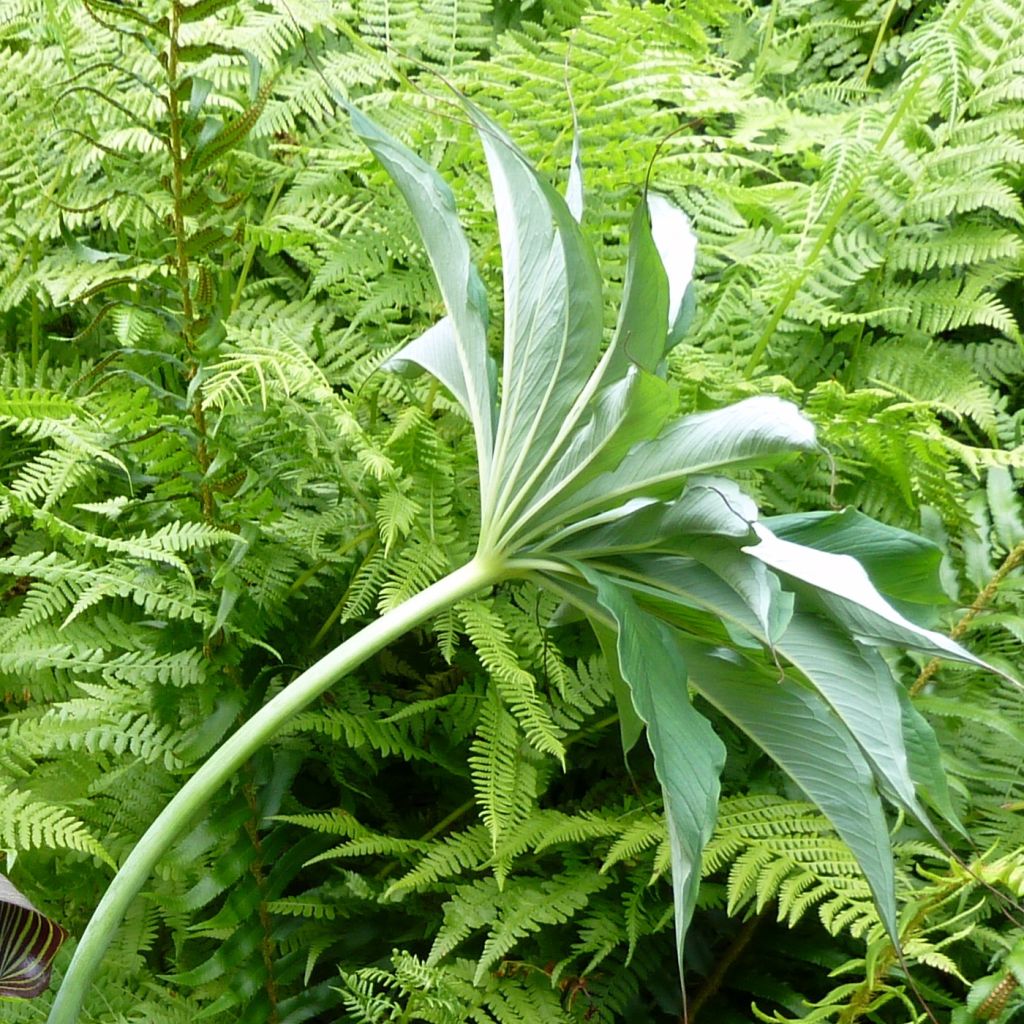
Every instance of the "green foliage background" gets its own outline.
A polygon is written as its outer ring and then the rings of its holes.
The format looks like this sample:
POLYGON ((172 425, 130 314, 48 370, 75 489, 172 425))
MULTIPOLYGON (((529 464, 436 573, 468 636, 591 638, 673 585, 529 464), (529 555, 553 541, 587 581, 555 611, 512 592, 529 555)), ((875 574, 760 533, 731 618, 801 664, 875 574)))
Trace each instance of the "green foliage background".
MULTIPOLYGON (((704 409, 759 392, 794 398, 815 420, 833 459, 805 459, 746 482, 770 512, 854 505, 885 521, 922 530, 945 550, 946 629, 1010 672, 1024 636, 1021 351, 1024 4, 1017 0, 795 0, 665 3, 206 0, 127 7, 107 0, 7 0, 0 16, 0 697, 0 843, 13 881, 72 931, 79 931, 118 862, 179 783, 229 731, 331 645, 473 553, 473 443, 458 405, 437 386, 378 373, 382 361, 442 313, 409 213, 332 104, 328 83, 345 90, 452 179, 492 295, 499 282, 497 248, 481 156, 441 77, 472 95, 560 185, 570 157, 573 97, 583 136, 588 234, 598 243, 606 281, 622 282, 627 215, 652 157, 655 183, 690 212, 699 238, 699 319, 670 362, 681 410, 704 409)), ((514 585, 459 607, 338 686, 250 765, 176 847, 121 932, 85 1019, 100 1022, 499 1021, 678 1020, 666 835, 652 765, 638 752, 623 766, 607 667, 585 629, 551 626, 555 601, 514 585)), ((1018 693, 965 667, 928 667, 904 656, 898 673, 938 731, 971 843, 950 836, 955 855, 896 820, 906 964, 892 952, 849 851, 765 759, 730 732, 722 808, 689 945, 690 1020, 922 1020, 905 969, 939 1020, 1006 1019, 1015 1008, 966 1002, 979 977, 1002 977, 1021 925, 1024 714, 1018 693)), ((2 1006, 9 1021, 44 1020, 47 998, 2 1006)))

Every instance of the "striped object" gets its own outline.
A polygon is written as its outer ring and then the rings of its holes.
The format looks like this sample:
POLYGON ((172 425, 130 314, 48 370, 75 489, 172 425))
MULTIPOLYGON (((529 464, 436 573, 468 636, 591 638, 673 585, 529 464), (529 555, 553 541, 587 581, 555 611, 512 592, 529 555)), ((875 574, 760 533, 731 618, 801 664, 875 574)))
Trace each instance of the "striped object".
POLYGON ((0 997, 34 998, 49 986, 52 962, 68 934, 65 929, 37 910, 4 876, 0 875, 0 997))

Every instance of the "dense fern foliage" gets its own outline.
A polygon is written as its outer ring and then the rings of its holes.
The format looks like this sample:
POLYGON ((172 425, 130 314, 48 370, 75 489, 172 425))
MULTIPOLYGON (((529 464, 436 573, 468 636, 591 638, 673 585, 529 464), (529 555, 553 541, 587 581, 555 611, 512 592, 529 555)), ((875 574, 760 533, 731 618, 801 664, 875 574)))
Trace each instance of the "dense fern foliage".
MULTIPOLYGON (((498 261, 482 161, 443 81, 470 93, 561 186, 570 161, 573 101, 583 138, 586 221, 613 292, 624 279, 627 215, 652 159, 656 185, 690 213, 699 239, 697 321, 669 365, 682 410, 701 410, 754 394, 781 393, 807 410, 828 451, 743 480, 773 513, 852 504, 893 525, 919 529, 939 546, 949 611, 937 624, 1003 670, 1020 675, 1024 622, 1022 167, 1024 163, 1024 1, 692 0, 685 4, 395 0, 160 0, 135 6, 104 0, 6 0, 0 14, 0 442, 0 837, 6 876, 76 936, 119 863, 161 806, 223 737, 326 649, 472 555, 476 526, 474 444, 459 404, 439 385, 379 373, 382 362, 443 312, 409 214, 333 103, 332 88, 351 94, 453 180, 488 287, 498 283, 498 261)), ((498 1022, 679 1020, 668 848, 661 797, 649 754, 621 755, 612 675, 594 638, 549 596, 514 584, 469 601, 391 647, 304 712, 194 821, 122 928, 83 1019, 98 1022, 498 1022)), ((903 954, 887 939, 853 856, 802 794, 728 725, 723 801, 688 950, 689 1020, 919 1021, 1002 1020, 1011 1019, 1024 878, 1024 715, 1018 690, 987 674, 903 656, 893 664, 916 708, 936 727, 964 834, 937 839, 895 818, 903 954)), ((2 1005, 4 1021, 44 1020, 46 997, 2 1005)))

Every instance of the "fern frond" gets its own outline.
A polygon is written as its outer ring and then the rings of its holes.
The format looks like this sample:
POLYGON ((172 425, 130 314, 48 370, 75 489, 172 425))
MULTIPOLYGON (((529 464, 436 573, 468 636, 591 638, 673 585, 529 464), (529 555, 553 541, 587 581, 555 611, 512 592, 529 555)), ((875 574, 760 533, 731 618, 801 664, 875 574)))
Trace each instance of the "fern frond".
POLYGON ((601 868, 602 872, 623 861, 635 859, 643 852, 664 842, 667 835, 665 821, 650 814, 644 814, 625 826, 607 854, 601 868))
POLYGON ((34 849, 63 849, 79 851, 99 858, 112 867, 114 863, 99 841, 90 833, 85 824, 63 808, 32 799, 30 792, 0 791, 0 841, 5 848, 12 851, 22 851, 34 849))
POLYGON ((484 667, 491 675, 504 703, 512 713, 527 738, 538 751, 554 756, 564 763, 564 748, 549 712, 537 691, 535 677, 521 666, 511 647, 503 622, 487 605, 479 601, 463 601, 456 607, 465 629, 471 639, 484 667))
POLYGON ((826 820, 810 804, 800 804, 775 797, 740 797, 723 801, 715 834, 706 849, 703 870, 710 875, 728 866, 728 912, 735 915, 748 905, 759 911, 772 902, 778 902, 778 919, 791 927, 814 907, 822 923, 833 936, 845 930, 858 937, 880 927, 869 888, 851 852, 832 832, 826 820))
POLYGON ((492 850, 488 829, 478 826, 473 827, 445 838, 440 844, 435 844, 416 866, 389 887, 386 894, 390 898, 426 888, 443 879, 453 878, 468 871, 479 870, 490 858, 492 850))
POLYGON ((469 763, 482 819, 490 832, 492 848, 495 852, 503 840, 527 815, 536 795, 536 769, 524 759, 521 749, 521 738, 515 719, 504 705, 496 689, 491 689, 480 710, 476 735, 472 745, 469 763))

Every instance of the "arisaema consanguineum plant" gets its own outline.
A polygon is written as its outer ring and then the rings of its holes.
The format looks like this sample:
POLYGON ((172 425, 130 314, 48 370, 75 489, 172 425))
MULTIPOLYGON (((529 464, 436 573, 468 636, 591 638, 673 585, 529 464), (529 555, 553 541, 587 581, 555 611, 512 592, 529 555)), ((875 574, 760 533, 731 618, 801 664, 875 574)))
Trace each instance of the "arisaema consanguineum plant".
POLYGON ((223 744, 163 810, 123 864, 83 935, 49 1017, 50 1024, 72 1024, 115 928, 163 853, 214 792, 297 711, 402 633, 476 592, 519 577, 549 590, 591 621, 615 671, 622 740, 627 752, 645 730, 664 795, 670 837, 678 956, 696 901, 701 853, 714 825, 725 748, 690 696, 695 692, 766 751, 824 812, 859 860, 889 935, 899 942, 890 836, 879 792, 938 834, 922 801, 958 828, 942 775, 935 736, 895 681, 878 647, 894 646, 981 664, 961 646, 913 622, 886 600, 875 584, 908 607, 944 600, 934 581, 938 551, 923 540, 849 511, 759 519, 756 504, 727 474, 738 468, 765 467, 798 453, 819 452, 813 426, 794 405, 771 396, 754 397, 723 409, 676 417, 664 359, 686 330, 694 306, 690 282, 696 244, 687 219, 668 197, 645 190, 632 219, 627 274, 617 325, 604 345, 601 278, 593 252, 581 229, 582 189, 578 161, 573 163, 566 202, 497 125, 466 103, 486 153, 503 256, 504 323, 500 382, 488 349, 487 299, 448 186, 431 166, 348 103, 354 130, 385 168, 412 209, 448 315, 391 359, 391 370, 428 370, 461 402, 475 434, 480 490, 480 535, 474 558, 370 623, 305 671, 223 744))

